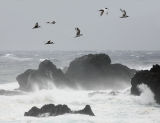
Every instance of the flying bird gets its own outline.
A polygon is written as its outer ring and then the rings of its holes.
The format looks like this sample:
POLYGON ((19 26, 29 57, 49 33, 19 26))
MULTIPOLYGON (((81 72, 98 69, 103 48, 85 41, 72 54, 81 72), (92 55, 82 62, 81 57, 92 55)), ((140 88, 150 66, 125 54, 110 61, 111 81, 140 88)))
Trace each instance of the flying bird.
POLYGON ((53 22, 47 22, 45 23, 52 24, 56 24, 56 21, 51 21, 53 22))
POLYGON ((106 8, 98 10, 100 11, 100 15, 101 17, 104 13, 104 11, 107 15, 108 13, 108 8, 106 8))
POLYGON ((38 25, 38 21, 32 29, 40 28, 39 23, 38 25))
POLYGON ((125 18, 129 17, 126 13, 126 11, 121 9, 119 10, 123 13, 121 17, 119 18, 125 18))
POLYGON ((79 28, 77 26, 75 29, 77 32, 75 37, 79 37, 83 35, 82 33, 81 35, 81 32, 79 28))
POLYGON ((56 44, 50 40, 45 43, 46 44, 56 44))

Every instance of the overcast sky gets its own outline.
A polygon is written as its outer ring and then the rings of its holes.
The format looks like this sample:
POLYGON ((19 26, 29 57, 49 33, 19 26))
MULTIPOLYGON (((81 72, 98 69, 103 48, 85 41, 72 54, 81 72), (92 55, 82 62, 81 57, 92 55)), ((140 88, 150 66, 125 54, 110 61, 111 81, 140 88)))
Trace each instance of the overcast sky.
POLYGON ((0 0, 0 50, 104 50, 108 49, 113 50, 160 50, 160 0, 0 0), (105 15, 102 17, 99 16, 98 10, 105 7, 109 7, 109 15, 105 15), (130 17, 126 19, 119 18, 121 15, 120 8, 125 9, 130 17), (75 27, 79 27, 84 35, 78 38, 74 38, 75 34, 75 27), (57 44, 53 45, 43 45, 48 40, 52 40, 57 44), (32 28, 36 22, 39 22, 41 29, 32 29, 32 28), (55 20, 57 23, 54 25, 47 24, 44 22, 55 20))

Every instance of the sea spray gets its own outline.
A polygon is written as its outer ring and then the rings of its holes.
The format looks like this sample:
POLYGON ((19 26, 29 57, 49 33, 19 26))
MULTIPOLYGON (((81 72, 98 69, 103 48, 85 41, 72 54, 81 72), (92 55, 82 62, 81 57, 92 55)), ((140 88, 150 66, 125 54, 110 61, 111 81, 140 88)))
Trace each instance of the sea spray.
POLYGON ((139 90, 140 88, 141 94, 140 96, 136 96, 137 98, 137 102, 140 104, 151 105, 155 104, 154 94, 149 87, 145 84, 142 84, 138 86, 139 90))

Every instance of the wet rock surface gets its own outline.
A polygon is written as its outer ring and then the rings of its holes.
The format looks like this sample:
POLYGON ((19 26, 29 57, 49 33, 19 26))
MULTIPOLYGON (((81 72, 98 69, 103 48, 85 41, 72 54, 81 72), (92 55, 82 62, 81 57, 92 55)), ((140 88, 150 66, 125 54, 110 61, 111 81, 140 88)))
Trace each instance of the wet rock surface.
POLYGON ((160 66, 158 65, 153 65, 153 67, 149 70, 144 70, 137 72, 133 78, 132 77, 131 83, 132 87, 131 88, 131 94, 135 95, 139 95, 141 94, 141 90, 137 87, 141 84, 145 84, 150 88, 153 93, 154 93, 155 97, 154 97, 158 104, 159 102, 160 104, 160 66))
POLYGON ((49 104, 45 105, 40 108, 35 107, 35 106, 31 108, 28 112, 25 112, 24 116, 28 116, 39 117, 54 116, 62 115, 67 113, 74 114, 82 114, 86 115, 95 116, 94 113, 93 113, 91 108, 90 105, 86 105, 84 109, 76 111, 72 111, 67 105, 60 105, 49 104))

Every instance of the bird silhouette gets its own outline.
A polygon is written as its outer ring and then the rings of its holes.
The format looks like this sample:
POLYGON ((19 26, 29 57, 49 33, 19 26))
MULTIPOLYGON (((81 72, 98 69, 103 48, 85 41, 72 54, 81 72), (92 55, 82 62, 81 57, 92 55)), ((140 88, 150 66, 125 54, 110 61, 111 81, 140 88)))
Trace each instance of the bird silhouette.
POLYGON ((50 40, 45 43, 46 44, 56 44, 50 40))
POLYGON ((119 18, 125 18, 129 17, 126 13, 126 11, 121 9, 119 10, 123 13, 121 17, 119 18))
POLYGON ((47 22, 45 23, 52 24, 56 24, 56 21, 51 21, 53 22, 47 22))
POLYGON ((75 37, 79 37, 83 35, 82 33, 81 35, 81 32, 79 28, 77 26, 75 29, 77 32, 75 37))
POLYGON ((39 23, 38 25, 38 21, 32 29, 40 28, 39 23))
POLYGON ((107 12, 108 8, 106 8, 98 10, 100 11, 100 15, 101 17, 104 13, 104 11, 107 15, 108 14, 108 10, 107 12))

